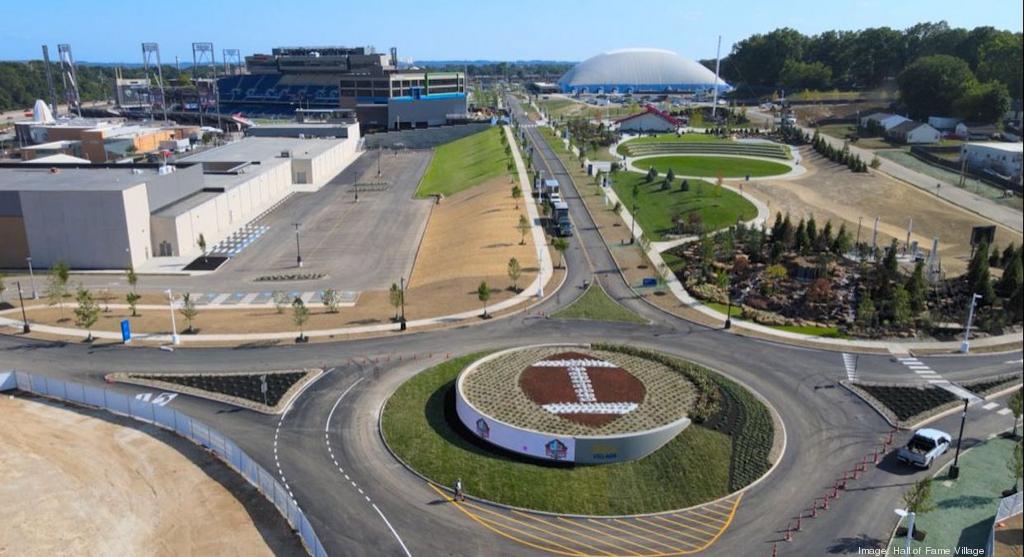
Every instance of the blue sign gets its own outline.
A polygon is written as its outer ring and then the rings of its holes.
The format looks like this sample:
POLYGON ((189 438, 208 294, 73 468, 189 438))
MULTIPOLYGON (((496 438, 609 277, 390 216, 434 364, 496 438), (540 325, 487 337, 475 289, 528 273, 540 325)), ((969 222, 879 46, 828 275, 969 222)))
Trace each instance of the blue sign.
POLYGON ((121 321, 121 327, 122 339, 125 344, 131 343, 132 334, 131 336, 131 329, 129 320, 126 319, 121 321))
POLYGON ((645 277, 642 282, 642 286, 645 287, 652 287, 657 286, 657 279, 653 277, 645 277))

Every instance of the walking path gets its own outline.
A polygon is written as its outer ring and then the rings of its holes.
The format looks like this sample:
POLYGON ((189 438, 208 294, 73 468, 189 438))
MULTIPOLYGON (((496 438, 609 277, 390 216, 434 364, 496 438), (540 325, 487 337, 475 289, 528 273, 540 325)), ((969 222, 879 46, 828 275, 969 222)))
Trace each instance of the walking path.
MULTIPOLYGON (((554 269, 539 215, 539 211, 531 191, 531 182, 513 133, 507 126, 502 126, 510 144, 528 215, 531 222, 531 237, 536 247, 540 272, 534 280, 515 296, 489 306, 488 312, 502 311, 544 296, 544 287, 552 278, 554 269)), ((296 331, 289 330, 276 332, 239 334, 200 334, 179 336, 180 341, 190 343, 217 342, 245 342, 295 339, 296 331)), ((267 292, 255 293, 207 294, 199 296, 204 303, 222 309, 244 309, 272 305, 272 300, 262 301, 267 292)), ((400 324, 384 324, 306 331, 305 337, 325 337, 389 332, 399 330, 400 324)), ((450 324, 467 319, 479 317, 481 311, 476 309, 459 313, 408 321, 407 328, 425 327, 450 324)), ((36 332, 75 338, 85 338, 88 333, 84 329, 37 324, 32 324, 32 330, 36 332)), ((0 327, 20 331, 24 323, 19 318, 20 307, 0 312, 0 327)), ((170 334, 133 334, 133 339, 162 343, 172 342, 170 334)), ((121 333, 110 331, 94 331, 91 336, 104 340, 121 340, 121 333)), ((315 301, 320 296, 320 292, 293 292, 308 302, 315 301)), ((342 299, 344 305, 354 305, 357 293, 345 292, 342 299)), ((164 305, 139 305, 139 309, 170 309, 164 305)), ((129 306, 121 304, 110 304, 111 308, 124 309, 129 306)))

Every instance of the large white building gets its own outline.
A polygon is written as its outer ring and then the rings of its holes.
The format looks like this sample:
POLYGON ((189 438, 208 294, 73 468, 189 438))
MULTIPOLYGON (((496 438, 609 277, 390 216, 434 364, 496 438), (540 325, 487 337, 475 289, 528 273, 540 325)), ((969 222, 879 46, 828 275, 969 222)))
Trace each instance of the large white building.
POLYGON ((1022 177, 1022 153, 1024 153, 1024 144, 1020 143, 992 142, 971 142, 963 144, 961 148, 961 160, 966 159, 968 166, 973 170, 981 172, 988 170, 1010 177, 1011 181, 1021 183, 1022 177))
POLYGON ((317 190, 346 167, 358 156, 358 137, 341 139, 249 138, 211 150, 167 166, 148 165, 64 168, 25 165, 0 169, 0 268, 25 268, 27 256, 41 269, 62 260, 77 269, 111 269, 138 268, 154 257, 199 256, 198 238, 201 234, 210 247, 245 225, 293 192, 317 190))
POLYGON ((731 87, 698 62, 680 56, 672 51, 646 48, 631 48, 606 52, 590 58, 576 65, 559 79, 558 86, 565 93, 592 93, 675 92, 705 92, 717 88, 721 92, 730 91, 731 87))

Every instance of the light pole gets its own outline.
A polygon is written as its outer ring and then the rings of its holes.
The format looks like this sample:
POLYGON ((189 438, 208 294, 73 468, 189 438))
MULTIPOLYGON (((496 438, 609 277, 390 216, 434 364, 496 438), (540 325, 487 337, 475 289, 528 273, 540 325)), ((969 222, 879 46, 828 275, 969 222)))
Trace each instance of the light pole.
POLYGON ((983 297, 979 294, 975 292, 972 296, 967 321, 965 328, 964 335, 960 348, 960 352, 965 354, 969 352, 970 346, 969 337, 976 305, 976 301, 983 297))
POLYGON ((400 304, 401 308, 400 325, 400 330, 405 331, 407 327, 406 319, 404 309, 404 276, 400 278, 400 304))
POLYGON ((948 478, 953 480, 958 479, 960 471, 958 464, 958 460, 961 449, 961 445, 968 407, 969 403, 969 399, 965 398, 964 401, 964 405, 961 417, 960 431, 959 432, 956 451, 954 458, 954 462, 951 466, 948 473, 948 478))
POLYGON ((732 307, 731 292, 730 288, 727 284, 726 288, 727 304, 727 315, 724 326, 724 329, 728 330, 731 329, 732 324, 731 321, 731 309, 732 307))
POLYGON ((34 273, 32 263, 32 257, 26 257, 29 269, 32 295, 32 300, 37 300, 38 296, 34 281, 34 273))
POLYGON ((907 517, 907 530, 903 555, 911 555, 911 545, 913 538, 913 532, 915 524, 916 513, 912 511, 901 509, 895 509, 896 514, 902 517, 907 517))
POLYGON ((172 291, 168 289, 164 292, 168 295, 170 312, 172 327, 172 332, 171 337, 173 346, 180 344, 180 339, 177 333, 175 320, 174 309, 174 300, 172 291))
POLYGON ((542 299, 544 295, 543 290, 543 278, 542 251, 540 251, 544 248, 538 248, 538 293, 537 295, 538 299, 542 299))
POLYGON ((23 333, 27 334, 31 332, 30 326, 27 318, 21 286, 19 281, 15 284, 17 284, 18 293, 23 317, 23 333))
POLYGON ((299 231, 300 223, 297 222, 292 224, 295 228, 296 247, 297 253, 296 259, 298 268, 302 268, 303 264, 301 254, 300 244, 299 237, 299 231))

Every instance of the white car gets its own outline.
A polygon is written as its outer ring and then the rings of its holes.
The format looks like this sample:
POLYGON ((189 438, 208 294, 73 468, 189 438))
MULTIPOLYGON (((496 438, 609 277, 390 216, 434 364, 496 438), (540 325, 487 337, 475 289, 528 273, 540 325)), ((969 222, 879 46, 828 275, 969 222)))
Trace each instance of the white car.
POLYGON ((898 460, 906 463, 924 468, 929 468, 936 458, 947 452, 951 444, 951 436, 947 433, 936 429, 924 428, 916 431, 906 446, 899 448, 897 455, 898 460))

